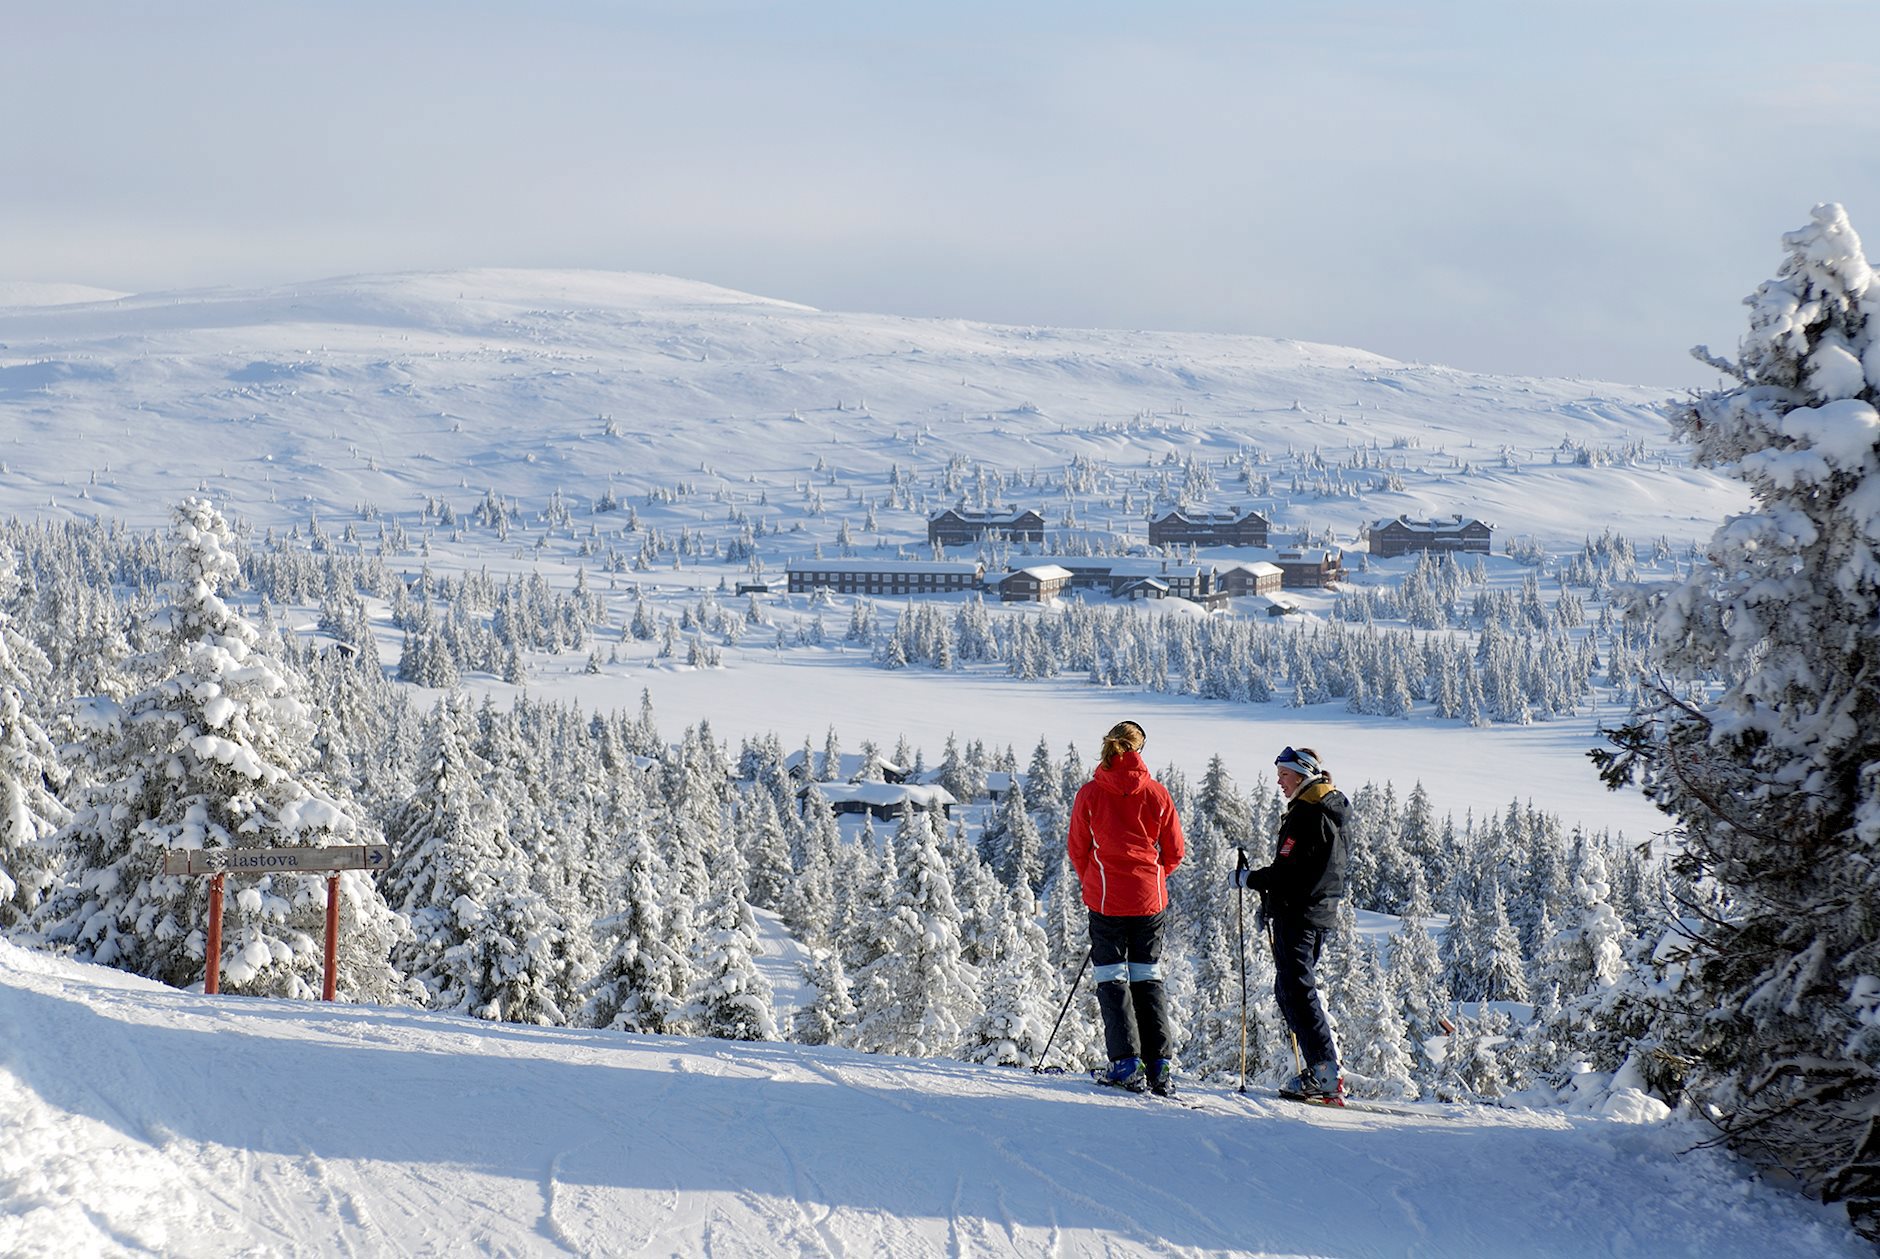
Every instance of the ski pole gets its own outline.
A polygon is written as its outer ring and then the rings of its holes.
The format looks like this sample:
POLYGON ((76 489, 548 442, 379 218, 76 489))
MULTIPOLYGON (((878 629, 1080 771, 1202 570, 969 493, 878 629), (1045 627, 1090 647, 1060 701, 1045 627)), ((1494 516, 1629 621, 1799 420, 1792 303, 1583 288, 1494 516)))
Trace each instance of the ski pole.
POLYGON ((1038 1065, 1034 1066, 1034 1073, 1043 1073, 1045 1060, 1074 995, 1081 978, 1091 959, 1091 951, 1087 949, 1079 968, 1067 992, 1066 997, 1044 1047, 1039 1056, 1038 1065))
MULTIPOLYGON (((1248 1002, 1246 964, 1245 922, 1245 883, 1237 880, 1237 949, 1239 964, 1241 1007, 1239 1092, 1244 1094, 1246 1090, 1246 1069, 1248 1038, 1248 1002)), ((1237 848, 1237 871, 1243 874, 1248 868, 1248 859, 1244 848, 1237 848)))

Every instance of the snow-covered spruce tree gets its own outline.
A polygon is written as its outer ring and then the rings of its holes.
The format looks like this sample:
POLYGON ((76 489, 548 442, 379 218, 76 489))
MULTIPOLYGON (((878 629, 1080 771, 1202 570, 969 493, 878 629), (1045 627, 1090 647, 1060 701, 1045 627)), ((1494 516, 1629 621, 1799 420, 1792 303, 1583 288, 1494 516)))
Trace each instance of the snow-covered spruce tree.
MULTIPOLYGON (((207 500, 190 498, 175 509, 170 597, 144 625, 151 648, 137 665, 147 684, 119 704, 100 699, 90 709, 91 736, 83 752, 88 783, 61 838, 71 861, 70 880, 49 897, 42 916, 47 939, 91 960, 180 986, 201 982, 205 968, 208 879, 162 874, 162 853, 169 848, 235 849, 378 841, 355 802, 314 775, 313 723, 298 681, 263 649, 263 637, 220 593, 240 576, 228 524, 207 500)), ((291 874, 241 878, 226 899, 220 964, 224 990, 259 995, 313 996, 318 992, 324 924, 323 881, 291 874)), ((395 974, 387 959, 403 928, 366 874, 343 872, 339 990, 355 1000, 387 1000, 394 992, 395 974)))
POLYGON ((1037 1066, 1053 1016, 1041 987, 1049 973, 1046 957, 1049 948, 1039 921, 1040 907, 1028 884, 1016 884, 1002 908, 994 947, 981 973, 987 975, 985 1008, 966 1029, 963 1055, 968 1061, 1024 1067, 1037 1066))
POLYGON ((796 1043, 810 1045, 844 1044, 850 1033, 856 1012, 847 975, 838 951, 832 948, 818 948, 811 951, 810 961, 797 964, 805 982, 814 990, 815 996, 795 1012, 792 1023, 792 1038, 796 1043))
POLYGON ((779 1039, 773 1012, 771 987, 759 972, 754 959, 761 949, 755 917, 748 902, 742 868, 728 849, 729 860, 714 875, 713 893, 701 912, 698 935, 701 957, 698 966, 698 986, 693 995, 697 1026, 704 1035, 732 1040, 763 1041, 779 1039))
POLYGON ((963 1048, 965 1029, 983 1009, 979 973, 962 959, 959 916, 937 840, 925 814, 906 810, 903 818, 906 835, 894 899, 879 930, 884 951, 857 973, 854 993, 859 1012, 851 1044, 864 1051, 923 1057, 955 1055, 963 1048))
POLYGON ((509 814, 487 785, 491 767, 470 745, 476 721, 464 697, 457 693, 440 700, 431 717, 414 793, 395 813, 387 829, 395 854, 386 881, 387 896, 411 920, 412 936, 396 957, 431 1006, 501 1021, 555 1024, 568 1020, 580 970, 563 916, 528 881, 525 861, 511 837, 509 814))
POLYGON ((0 686, 0 934, 7 934, 27 920, 55 879, 52 837, 71 815, 52 789, 65 778, 55 750, 14 686, 0 686))
POLYGON ((643 826, 636 819, 622 840, 624 866, 618 891, 618 909, 594 924, 605 955, 582 1019, 590 1026, 643 1033, 671 1033, 683 1026, 694 971, 690 959, 671 946, 660 904, 662 887, 670 886, 667 869, 643 826))
POLYGON ((1679 871, 1715 880, 1728 899, 1694 926, 1694 963, 1679 994, 1701 1020, 1687 1049, 1695 1064, 1688 1082, 1737 1150, 1782 1166, 1810 1190, 1845 1202, 1864 1231, 1880 1234, 1880 927, 1880 598, 1880 286, 1841 207, 1824 204, 1808 225, 1783 237, 1788 253, 1776 276, 1749 298, 1750 328, 1734 364, 1695 352, 1737 383, 1695 398, 1672 416, 1699 466, 1729 469, 1749 484, 1756 506, 1722 525, 1687 580, 1652 597, 1661 680, 1646 689, 1633 720, 1610 735, 1616 748, 1594 753, 1610 786, 1633 780, 1680 825, 1679 871))
POLYGON ((35 698, 51 664, 43 652, 16 629, 8 608, 20 587, 12 549, 0 545, 0 935, 24 923, 54 881, 54 849, 49 840, 71 815, 56 793, 66 783, 66 773, 39 718, 35 698))

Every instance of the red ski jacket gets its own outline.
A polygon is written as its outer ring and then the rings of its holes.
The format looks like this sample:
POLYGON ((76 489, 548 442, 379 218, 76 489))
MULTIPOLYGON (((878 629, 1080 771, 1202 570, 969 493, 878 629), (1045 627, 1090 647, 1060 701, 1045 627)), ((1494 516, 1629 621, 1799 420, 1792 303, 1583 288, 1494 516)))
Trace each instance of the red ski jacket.
POLYGON ((1107 916, 1148 916, 1162 911, 1168 904, 1166 877, 1182 863, 1185 847, 1179 816, 1166 789, 1150 775, 1139 752, 1129 751, 1118 755, 1108 767, 1099 766, 1075 797, 1069 827, 1068 856, 1080 879, 1085 906, 1107 916))

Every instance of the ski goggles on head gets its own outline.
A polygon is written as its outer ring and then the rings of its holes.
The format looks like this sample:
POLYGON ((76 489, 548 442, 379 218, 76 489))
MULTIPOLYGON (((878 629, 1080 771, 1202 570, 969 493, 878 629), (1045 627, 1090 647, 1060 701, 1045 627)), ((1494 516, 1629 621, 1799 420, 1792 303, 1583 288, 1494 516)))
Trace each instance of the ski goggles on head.
POLYGON ((1288 745, 1275 760, 1276 767, 1288 769, 1308 778, 1322 772, 1320 765, 1310 753, 1300 751, 1288 745))
POLYGON ((1146 730, 1136 721, 1127 719, 1118 724, 1128 726, 1133 728, 1142 738, 1146 745, 1146 730))

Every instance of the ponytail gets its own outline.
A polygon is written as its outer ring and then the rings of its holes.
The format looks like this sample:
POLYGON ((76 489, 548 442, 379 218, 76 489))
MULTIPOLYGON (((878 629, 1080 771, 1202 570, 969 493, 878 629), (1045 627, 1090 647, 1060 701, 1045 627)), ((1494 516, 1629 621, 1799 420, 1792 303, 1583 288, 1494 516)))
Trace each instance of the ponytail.
POLYGON ((1146 743, 1146 736, 1141 726, 1133 721, 1123 721, 1114 726, 1103 737, 1100 754, 1102 767, 1108 768, 1118 756, 1130 751, 1141 751, 1146 743))

